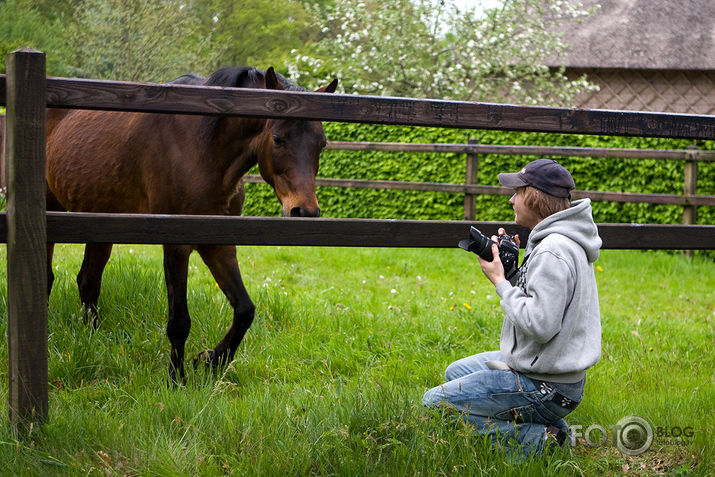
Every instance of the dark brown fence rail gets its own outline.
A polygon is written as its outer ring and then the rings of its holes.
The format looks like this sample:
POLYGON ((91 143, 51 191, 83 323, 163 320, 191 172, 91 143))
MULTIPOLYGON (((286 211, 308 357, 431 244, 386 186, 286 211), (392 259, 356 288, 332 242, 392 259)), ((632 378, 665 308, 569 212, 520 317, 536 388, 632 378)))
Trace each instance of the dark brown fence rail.
MULTIPOLYGON (((383 189, 426 191, 454 193, 462 194, 505 195, 513 194, 513 190, 502 186, 446 183, 376 180, 344 179, 334 178, 316 178, 316 184, 320 186, 383 189)), ((646 193, 633 193, 590 191, 577 190, 572 192, 572 197, 576 199, 587 197, 597 201, 628 202, 697 206, 715 206, 715 196, 690 194, 686 195, 646 193)), ((255 183, 260 183, 264 182, 260 176, 252 175, 244 177, 246 182, 255 183)))
POLYGON ((640 159, 654 159, 708 161, 715 161, 715 151, 692 149, 673 150, 661 149, 596 148, 590 147, 570 147, 515 145, 465 144, 432 144, 377 142, 329 141, 328 149, 340 150, 405 152, 485 154, 524 155, 551 155, 567 157, 594 157, 640 159))
MULTIPOLYGON (((22 49, 7 55, 7 76, 0 74, 0 105, 7 105, 5 146, 8 190, 7 212, 0 221, 1 239, 7 242, 8 280, 9 403, 11 423, 20 428, 47 420, 47 359, 46 242, 183 243, 208 243, 414 247, 454 247, 454 241, 464 235, 468 222, 320 219, 154 216, 45 213, 45 108, 74 108, 188 114, 234 115, 461 128, 699 139, 715 140, 715 116, 574 109, 344 95, 322 95, 313 93, 148 84, 56 78, 45 78, 45 54, 29 49, 22 49)), ((715 248, 715 226, 603 224, 599 227, 608 248, 715 248)), ((500 223, 477 223, 491 234, 500 223)), ((476 186, 468 192, 480 192, 476 186)))
MULTIPOLYGON (((47 106, 62 108, 98 109, 164 113, 228 115, 326 120, 333 121, 462 128, 606 135, 708 139, 715 137, 715 116, 541 107, 482 103, 333 94, 323 95, 317 93, 157 84, 150 84, 58 78, 46 78, 47 106)), ((0 74, 0 99, 5 96, 6 78, 0 74)))
MULTIPOLYGON (((76 243, 99 242, 146 244, 214 244, 312 246, 448 248, 456 248, 456 242, 467 234, 470 226, 474 225, 488 235, 496 234, 498 228, 507 226, 519 234, 525 244, 529 230, 515 226, 513 222, 449 221, 303 218, 202 216, 71 213, 47 212, 47 241, 59 243, 76 243)), ((715 225, 688 226, 684 225, 632 224, 599 224, 599 232, 605 249, 672 249, 675 242, 679 248, 696 249, 715 249, 715 225)), ((0 214, 0 241, 4 241, 7 235, 6 214, 0 214)))

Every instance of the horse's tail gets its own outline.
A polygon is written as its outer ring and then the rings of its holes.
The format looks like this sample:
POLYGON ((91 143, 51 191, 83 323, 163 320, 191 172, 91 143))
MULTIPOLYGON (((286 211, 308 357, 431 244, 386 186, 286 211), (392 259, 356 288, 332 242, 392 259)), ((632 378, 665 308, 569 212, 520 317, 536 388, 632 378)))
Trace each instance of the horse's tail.
POLYGON ((60 109, 48 108, 46 111, 46 138, 50 138, 49 137, 56 126, 73 110, 69 109, 60 109))
MULTIPOLYGON (((6 160, 5 156, 7 131, 6 130, 7 126, 6 115, 2 114, 0 117, 0 197, 7 199, 6 164, 6 160)), ((49 138, 50 134, 66 115, 73 110, 67 109, 52 109, 48 108, 46 111, 46 139, 49 138)), ((49 196, 49 189, 48 191, 48 198, 49 196)))

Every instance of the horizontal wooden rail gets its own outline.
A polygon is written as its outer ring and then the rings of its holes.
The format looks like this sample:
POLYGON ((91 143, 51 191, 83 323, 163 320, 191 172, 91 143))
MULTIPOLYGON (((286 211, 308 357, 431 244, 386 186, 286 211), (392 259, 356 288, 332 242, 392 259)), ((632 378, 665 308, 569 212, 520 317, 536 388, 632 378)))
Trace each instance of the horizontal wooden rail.
MULTIPOLYGON (((470 226, 475 226, 488 235, 495 234, 499 227, 518 233, 525 244, 529 232, 511 222, 443 221, 408 220, 250 217, 155 215, 71 213, 47 212, 47 241, 58 243, 75 243, 100 242, 149 244, 153 243, 180 244, 218 244, 308 246, 376 247, 454 248, 459 240, 466 237, 470 226)), ((715 249, 715 225, 599 224, 599 233, 603 240, 603 249, 715 249)), ((6 216, 3 212, 0 216, 0 243, 7 240, 6 216)))
POLYGON ((715 151, 710 150, 688 149, 678 150, 648 149, 606 148, 543 146, 511 145, 467 144, 430 144, 381 142, 337 141, 329 141, 326 149, 337 150, 402 152, 445 153, 472 154, 536 155, 542 156, 575 157, 599 157, 637 159, 685 160, 694 161, 715 161, 715 151))
MULTIPOLYGON (((499 186, 446 183, 402 181, 316 178, 316 186, 335 187, 425 191, 435 192, 494 195, 513 195, 513 189, 499 186)), ((572 195, 573 199, 590 198, 595 201, 601 201, 679 205, 704 206, 715 206, 715 196, 707 195, 687 195, 590 191, 573 190, 572 195)), ((250 183, 265 183, 261 175, 245 175, 244 181, 250 183)))
MULTIPOLYGON (((259 117, 276 117, 335 121, 477 129, 487 129, 582 134, 681 138, 715 140, 715 116, 564 108, 437 100, 349 95, 239 88, 229 88, 56 78, 46 79, 47 103, 48 107, 211 115, 233 115, 259 117)), ((5 75, 0 75, 0 104, 4 104, 6 85, 5 75)))

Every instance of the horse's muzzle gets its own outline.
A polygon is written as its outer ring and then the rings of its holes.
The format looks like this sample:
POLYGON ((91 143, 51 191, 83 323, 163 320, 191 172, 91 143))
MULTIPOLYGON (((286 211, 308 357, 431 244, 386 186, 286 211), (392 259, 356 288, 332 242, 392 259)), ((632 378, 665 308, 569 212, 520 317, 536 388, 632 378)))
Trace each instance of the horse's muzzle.
POLYGON ((320 217, 320 208, 318 207, 313 208, 309 209, 304 207, 297 206, 290 209, 290 217, 320 217))

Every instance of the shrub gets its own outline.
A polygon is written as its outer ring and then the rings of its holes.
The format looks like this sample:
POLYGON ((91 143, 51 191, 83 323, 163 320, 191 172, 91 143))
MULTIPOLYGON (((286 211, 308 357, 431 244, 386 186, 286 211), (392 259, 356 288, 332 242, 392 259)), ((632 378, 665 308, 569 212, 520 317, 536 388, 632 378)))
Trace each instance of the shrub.
MULTIPOLYGON (((328 140, 425 143, 466 143, 471 137, 483 144, 569 146, 668 149, 682 149, 695 143, 689 140, 619 137, 432 128, 341 123, 324 123, 328 140)), ((466 167, 465 155, 450 153, 424 153, 326 150, 321 157, 319 177, 460 183, 464 183, 466 167)), ((463 195, 433 192, 320 187, 317 194, 325 217, 400 219, 459 220, 463 215, 463 195)), ((578 189, 619 192, 683 194, 684 161, 599 158, 555 158, 572 172, 578 189)), ((594 210, 596 221, 612 223, 654 223, 673 224, 682 222, 682 206, 630 203, 598 202, 594 210)), ((496 185, 498 172, 517 170, 537 156, 521 156, 491 154, 479 156, 478 183, 496 185)), ((246 215, 279 215, 280 208, 270 187, 265 184, 247 184, 246 215)), ((482 195, 476 199, 476 216, 478 220, 513 220, 513 212, 505 197, 482 195)), ((711 163, 699 163, 698 194, 715 195, 715 166, 711 163)), ((699 207, 697 224, 711 224, 715 218, 712 207, 699 207)), ((702 149, 715 149, 715 141, 703 141, 695 144, 702 149)))

